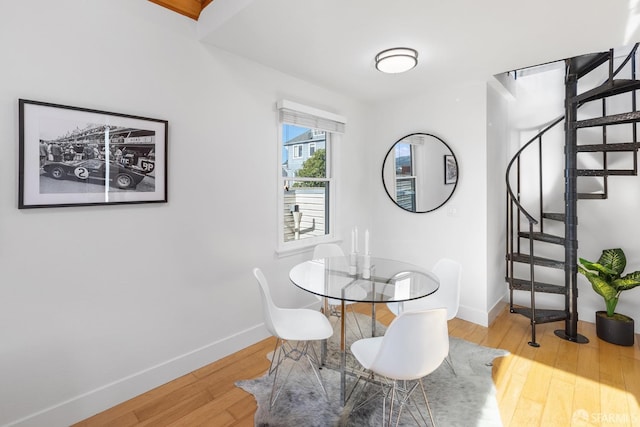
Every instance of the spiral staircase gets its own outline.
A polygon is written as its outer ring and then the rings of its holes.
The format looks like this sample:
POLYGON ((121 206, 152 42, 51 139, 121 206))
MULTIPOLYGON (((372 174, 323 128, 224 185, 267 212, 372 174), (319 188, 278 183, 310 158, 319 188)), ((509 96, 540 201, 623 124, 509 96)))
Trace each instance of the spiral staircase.
POLYGON ((565 75, 565 114, 552 122, 520 148, 508 165, 506 174, 507 188, 506 278, 510 292, 510 311, 528 317, 531 327, 531 346, 538 347, 536 339, 536 324, 564 321, 564 328, 554 331, 559 338, 578 343, 585 343, 589 340, 577 332, 578 313, 577 300, 578 200, 602 200, 608 197, 609 176, 638 175, 638 152, 637 123, 640 119, 636 103, 636 90, 640 89, 640 80, 636 80, 636 44, 626 57, 617 58, 614 50, 570 58, 564 61, 565 75), (547 137, 550 131, 564 124, 564 210, 560 212, 548 212, 545 177, 560 173, 548 170, 554 163, 546 161, 544 155, 547 145, 557 143, 557 139, 547 137), (599 192, 578 192, 578 182, 585 179, 599 180, 599 192), (599 72, 605 82, 590 89, 579 92, 581 80, 588 76, 592 80, 599 72), (610 157, 629 156, 631 168, 610 168, 610 157), (597 161, 597 168, 578 168, 580 156, 589 156, 587 163, 597 161), (545 305, 559 308, 536 308, 536 300, 541 294, 556 295, 544 297, 545 305), (625 112, 612 114, 607 112, 614 98, 617 111, 624 104, 625 112), (519 304, 514 303, 514 293, 528 293, 519 297, 519 304), (598 143, 592 144, 594 129, 598 130, 598 143), (527 177, 535 177, 535 184, 525 182, 527 177), (620 134, 629 135, 621 140, 620 134))

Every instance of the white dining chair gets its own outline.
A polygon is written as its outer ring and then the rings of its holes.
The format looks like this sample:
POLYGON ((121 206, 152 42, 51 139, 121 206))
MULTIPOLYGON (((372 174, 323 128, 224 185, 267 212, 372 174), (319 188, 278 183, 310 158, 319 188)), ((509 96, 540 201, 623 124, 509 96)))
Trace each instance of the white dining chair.
POLYGON ((258 268, 254 268, 253 273, 259 284, 265 325, 270 333, 277 338, 274 352, 268 373, 273 376, 273 383, 270 398, 270 409, 272 408, 285 385, 291 371, 296 364, 292 364, 284 379, 280 385, 277 384, 279 371, 286 359, 298 362, 303 358, 307 360, 326 397, 327 392, 319 372, 320 362, 312 342, 327 339, 333 334, 333 329, 327 318, 320 312, 309 309, 298 309, 280 308, 272 300, 268 282, 262 271, 258 268))
POLYGON ((431 272, 438 277, 440 283, 438 290, 434 293, 423 298, 402 302, 404 303, 394 302, 387 303, 387 306, 394 315, 399 315, 402 307, 402 311, 412 311, 444 307, 447 311, 447 320, 453 319, 457 314, 459 307, 462 265, 457 261, 446 258, 441 258, 435 265, 431 272))
MULTIPOLYGON (((320 259, 330 257, 336 257, 345 256, 344 252, 340 246, 334 243, 323 243, 315 245, 312 258, 314 259, 320 259)), ((328 298, 327 303, 329 307, 329 315, 340 317, 340 312, 337 307, 341 306, 342 301, 338 299, 328 298)), ((360 336, 360 337, 364 337, 355 311, 352 305, 356 303, 356 301, 349 301, 345 300, 345 310, 350 308, 360 336)), ((318 296, 318 297, 322 302, 322 297, 318 296)), ((365 294, 364 289, 361 293, 365 294)))
POLYGON ((417 425, 427 425, 425 416, 415 404, 412 394, 416 389, 420 388, 431 423, 435 425, 432 413, 422 379, 440 366, 448 353, 449 343, 446 308, 405 312, 394 319, 383 336, 358 340, 351 345, 351 352, 369 375, 364 387, 374 384, 374 380, 380 384, 379 392, 367 397, 362 403, 357 401, 362 391, 354 396, 355 401, 351 404, 353 412, 368 402, 374 397, 383 394, 383 425, 392 425, 394 409, 397 405, 397 425, 405 407, 417 425), (380 381, 382 376, 388 381, 380 381), (388 416, 386 415, 388 400, 388 416))
MULTIPOLYGON (((419 299, 407 301, 402 303, 392 302, 386 304, 392 314, 399 315, 402 307, 402 311, 412 311, 444 307, 447 311, 447 320, 453 319, 457 314, 459 307, 462 265, 457 261, 446 258, 441 258, 433 267, 432 271, 438 278, 440 282, 439 288, 435 293, 419 299)), ((451 356, 447 354, 446 362, 454 374, 456 373, 451 356)))

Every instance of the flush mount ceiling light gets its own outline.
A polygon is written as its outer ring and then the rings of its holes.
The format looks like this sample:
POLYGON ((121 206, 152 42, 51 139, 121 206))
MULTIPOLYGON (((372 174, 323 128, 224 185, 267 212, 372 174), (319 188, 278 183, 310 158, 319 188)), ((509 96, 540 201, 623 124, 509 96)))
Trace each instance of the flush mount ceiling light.
POLYGON ((393 48, 382 51, 375 56, 376 68, 380 71, 386 73, 400 73, 405 72, 413 68, 417 65, 417 58, 418 54, 416 50, 409 48, 393 48))

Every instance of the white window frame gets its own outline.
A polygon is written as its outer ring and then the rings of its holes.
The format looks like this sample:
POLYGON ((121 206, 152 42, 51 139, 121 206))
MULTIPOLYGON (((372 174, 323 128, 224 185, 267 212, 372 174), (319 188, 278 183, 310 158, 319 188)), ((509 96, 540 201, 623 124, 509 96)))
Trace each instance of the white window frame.
POLYGON ((336 171, 336 159, 334 155, 334 148, 344 130, 346 119, 339 115, 281 99, 277 104, 278 115, 277 162, 277 210, 277 237, 276 252, 280 257, 306 251, 320 243, 333 242, 337 241, 336 233, 338 221, 336 217, 336 202, 338 193, 336 171), (328 233, 324 235, 284 242, 284 217, 285 213, 284 200, 284 183, 285 179, 282 175, 282 152, 283 124, 292 124, 322 131, 326 134, 325 150, 326 160, 326 178, 310 178, 304 179, 315 181, 322 180, 328 183, 329 192, 327 200, 329 204, 328 215, 329 228, 328 233))
POLYGON ((303 148, 302 144, 296 144, 291 146, 292 148, 292 158, 294 159, 298 159, 303 158, 303 148))
POLYGON ((315 154, 315 152, 317 149, 317 144, 314 142, 308 144, 308 156, 311 157, 315 154))

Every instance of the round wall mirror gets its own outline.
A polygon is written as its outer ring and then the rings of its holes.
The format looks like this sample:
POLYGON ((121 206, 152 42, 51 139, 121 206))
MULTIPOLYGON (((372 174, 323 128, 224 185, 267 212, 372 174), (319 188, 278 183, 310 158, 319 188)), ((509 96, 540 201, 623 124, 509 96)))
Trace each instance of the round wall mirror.
POLYGON ((457 185, 458 171, 458 166, 456 158, 449 146, 441 139, 433 135, 425 133, 413 133, 400 139, 389 149, 384 160, 382 172, 383 185, 388 195, 396 205, 408 211, 419 213, 430 212, 444 205, 451 197, 457 185))

